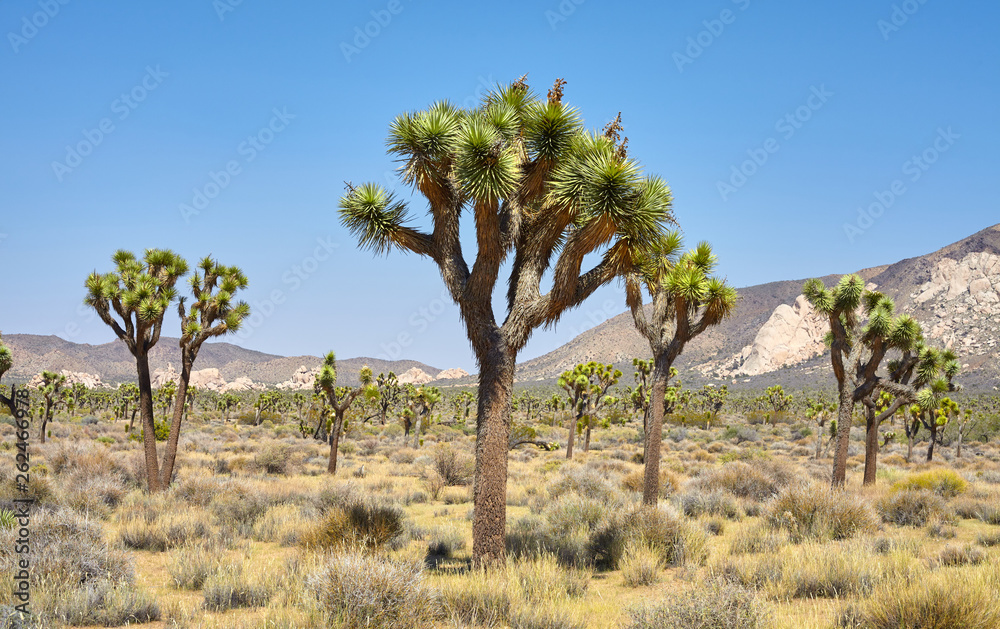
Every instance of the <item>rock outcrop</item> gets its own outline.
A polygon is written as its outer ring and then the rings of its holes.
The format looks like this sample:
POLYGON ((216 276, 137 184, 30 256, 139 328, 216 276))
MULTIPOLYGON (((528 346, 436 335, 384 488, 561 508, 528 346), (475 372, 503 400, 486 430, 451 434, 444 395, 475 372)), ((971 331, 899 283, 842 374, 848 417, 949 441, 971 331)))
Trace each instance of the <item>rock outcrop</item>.
MULTIPOLYGON (((58 373, 66 378, 64 388, 82 384, 89 389, 98 388, 110 388, 101 379, 100 375, 81 372, 74 372, 66 370, 62 370, 58 373)), ((42 374, 38 373, 28 383, 28 388, 39 388, 43 383, 42 374)))
POLYGON ((310 369, 305 366, 300 366, 289 380, 280 383, 275 386, 279 389, 297 391, 312 390, 314 385, 315 379, 321 369, 318 368, 310 369))
POLYGON ((401 384, 405 384, 422 385, 432 381, 434 378, 422 370, 416 367, 413 367, 397 377, 398 382, 401 384))
POLYGON ((461 368, 452 368, 441 371, 437 374, 435 378, 437 380, 456 379, 468 377, 471 375, 461 368))
POLYGON ((751 376, 773 371, 789 365, 796 364, 820 354, 824 351, 823 339, 827 329, 825 319, 815 311, 803 295, 799 295, 792 306, 785 304, 779 305, 758 332, 750 345, 745 346, 740 355, 734 357, 726 375, 737 376, 751 376))

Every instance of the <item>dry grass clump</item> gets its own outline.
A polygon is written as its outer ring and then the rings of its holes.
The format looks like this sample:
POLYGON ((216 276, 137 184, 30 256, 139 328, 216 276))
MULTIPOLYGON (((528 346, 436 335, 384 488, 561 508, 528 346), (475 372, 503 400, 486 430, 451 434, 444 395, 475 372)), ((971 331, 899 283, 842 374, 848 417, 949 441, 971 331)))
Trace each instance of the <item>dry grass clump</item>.
POLYGON ((179 589, 197 590, 202 588, 206 581, 220 570, 221 565, 215 548, 205 544, 186 544, 171 552, 168 558, 167 569, 172 581, 173 586, 179 589))
POLYGON ((926 525, 931 519, 947 519, 950 514, 948 507, 943 498, 939 495, 926 490, 914 489, 905 489, 898 491, 892 492, 882 497, 876 504, 879 513, 884 522, 904 526, 911 526, 918 527, 926 525))
POLYGON ((474 472, 475 464, 473 458, 468 454, 458 450, 450 444, 440 444, 432 449, 431 456, 433 469, 446 486, 466 485, 470 482, 474 472))
POLYGON ((430 625, 443 616, 438 593, 426 585, 422 571, 416 565, 401 563, 354 550, 329 555, 307 579, 307 587, 318 599, 321 605, 338 624, 333 625, 347 629, 405 629, 430 625))
POLYGON ((39 618, 75 626, 96 625, 114 627, 156 621, 160 619, 161 611, 155 599, 146 593, 134 590, 130 583, 105 580, 95 580, 67 590, 50 588, 44 583, 38 592, 33 593, 33 609, 42 609, 39 618))
POLYGON ((764 629, 771 626, 769 615, 752 590, 730 584, 714 583, 706 587, 699 587, 685 591, 674 591, 659 603, 630 611, 630 619, 624 629, 764 629))
POLYGON ((603 474, 593 469, 582 467, 570 467, 566 469, 562 469, 559 477, 548 485, 548 491, 550 499, 555 500, 566 494, 575 494, 609 504, 619 503, 621 499, 619 490, 609 479, 607 474, 603 474))
POLYGON ((846 491, 838 491, 812 484, 801 484, 786 488, 780 495, 767 505, 766 515, 767 521, 773 528, 786 530, 794 542, 806 540, 847 539, 861 533, 871 533, 878 529, 878 517, 870 505, 861 498, 846 491))
POLYGON ((755 589, 777 600, 797 598, 832 598, 869 593, 879 584, 913 577, 917 572, 915 558, 907 553, 895 551, 885 555, 873 555, 870 544, 863 541, 853 540, 839 543, 807 543, 784 551, 779 554, 747 555, 721 559, 713 569, 715 573, 728 582, 755 589))
POLYGON ((227 565, 209 575, 203 583, 204 608, 211 611, 221 612, 237 608, 259 607, 267 605, 276 588, 275 582, 265 573, 259 570, 256 577, 249 575, 248 565, 240 563, 227 565))
POLYGON ((688 517, 713 516, 718 516, 733 520, 740 520, 745 516, 734 496, 728 492, 719 489, 708 491, 703 491, 699 489, 691 489, 678 496, 675 501, 679 509, 688 517))
POLYGON ((664 566, 676 566, 688 563, 700 565, 708 558, 707 533, 701 528, 683 519, 671 509, 664 507, 640 507, 627 512, 612 515, 604 526, 594 532, 588 542, 588 553, 594 566, 601 569, 613 570, 618 568, 626 548, 631 544, 644 544, 658 553, 664 566))
POLYGON ((954 470, 945 468, 938 468, 910 475, 904 479, 894 483, 892 487, 894 491, 909 490, 926 490, 931 491, 945 498, 952 498, 964 492, 968 486, 968 482, 954 470))
POLYGON ((991 570, 957 571, 952 570, 932 572, 905 583, 888 583, 879 587, 870 598, 850 607, 840 618, 838 626, 847 629, 914 629, 918 628, 993 629, 1000 626, 1000 601, 996 596, 1000 573, 994 565, 991 570))
POLYGON ((733 555, 767 553, 776 553, 789 542, 788 533, 782 529, 776 530, 764 524, 756 524, 750 527, 745 526, 739 529, 737 533, 730 539, 729 553, 733 555))
POLYGON ((977 565, 986 560, 986 554, 982 549, 972 545, 959 546, 955 545, 948 545, 943 548, 938 555, 937 562, 940 566, 949 567, 971 565, 977 565))
MULTIPOLYGON (((659 496, 662 498, 667 498, 677 492, 680 486, 680 479, 675 473, 668 469, 661 469, 659 473, 659 496)), ((624 476, 621 483, 624 490, 632 492, 641 493, 644 487, 644 472, 641 468, 631 472, 624 476)))
POLYGON ((618 564, 621 571, 624 584, 629 587, 637 587, 650 585, 660 581, 660 572, 663 567, 660 553, 650 545, 639 541, 628 543, 618 564))
POLYGON ((756 460, 751 463, 740 461, 732 461, 715 470, 709 472, 695 481, 694 485, 704 490, 723 490, 737 497, 760 502, 766 501, 777 495, 781 489, 791 482, 794 475, 790 466, 769 461, 756 460))
POLYGON ((299 538, 299 544, 306 548, 323 550, 344 547, 358 547, 374 549, 399 543, 405 531, 405 514, 400 507, 371 500, 353 500, 339 507, 332 508, 321 517, 318 523, 302 532, 299 538))

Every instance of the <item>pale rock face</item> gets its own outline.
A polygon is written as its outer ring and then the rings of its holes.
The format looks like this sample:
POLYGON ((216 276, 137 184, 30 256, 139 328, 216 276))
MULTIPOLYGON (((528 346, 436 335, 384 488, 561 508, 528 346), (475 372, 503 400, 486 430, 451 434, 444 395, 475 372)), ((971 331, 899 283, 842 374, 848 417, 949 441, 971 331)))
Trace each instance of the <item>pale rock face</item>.
POLYGON ((448 379, 455 379, 467 377, 471 374, 460 368, 450 368, 452 369, 447 369, 438 373, 435 379, 439 380, 448 379))
POLYGON ((397 377, 398 382, 401 384, 405 384, 422 385, 432 381, 434 378, 422 370, 416 367, 413 367, 397 377))
POLYGON ((167 369, 156 369, 153 373, 151 379, 151 384, 153 389, 163 387, 168 381, 179 382, 179 375, 171 363, 168 363, 167 369))
POLYGON ((931 339, 943 339, 962 348, 964 355, 980 355, 995 345, 995 322, 1000 320, 1000 256, 987 252, 970 253, 961 260, 947 259, 940 261, 932 271, 930 280, 917 288, 916 304, 926 304, 938 318, 927 334, 931 339), (926 303, 934 297, 938 298, 932 303, 926 303))
MULTIPOLYGON (((102 380, 99 375, 80 372, 73 372, 66 370, 62 370, 58 373, 66 378, 64 387, 71 387, 77 384, 82 384, 89 389, 98 388, 110 388, 102 380)), ((37 388, 43 385, 43 381, 42 374, 36 374, 28 384, 28 388, 37 388)))
POLYGON ((267 388, 263 385, 257 384, 247 377, 239 377, 232 382, 225 385, 221 388, 221 392, 236 391, 263 390, 267 388))
POLYGON ((277 384, 275 388, 297 391, 312 390, 314 385, 315 379, 320 372, 320 368, 310 369, 305 366, 300 366, 288 381, 277 384))
POLYGON ((734 376, 750 376, 770 372, 785 366, 806 360, 822 353, 824 349, 823 338, 826 332, 825 322, 822 316, 816 313, 804 296, 800 295, 792 306, 785 304, 778 306, 767 321, 758 332, 752 344, 745 347, 740 354, 734 358, 738 367, 730 374, 734 376))

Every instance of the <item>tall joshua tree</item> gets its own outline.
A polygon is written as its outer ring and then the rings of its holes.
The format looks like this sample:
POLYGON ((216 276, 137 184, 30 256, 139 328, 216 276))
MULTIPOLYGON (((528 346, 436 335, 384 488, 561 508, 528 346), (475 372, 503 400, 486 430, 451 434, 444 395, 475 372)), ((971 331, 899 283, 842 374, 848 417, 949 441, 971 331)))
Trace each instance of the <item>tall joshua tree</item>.
POLYGON ((831 350, 831 360, 838 387, 837 443, 834 457, 832 485, 836 488, 845 485, 850 431, 855 405, 874 392, 883 390, 895 396, 900 406, 916 394, 911 386, 901 384, 877 373, 887 353, 892 350, 908 352, 921 340, 921 328, 915 320, 907 314, 896 315, 894 302, 882 293, 867 290, 861 277, 852 274, 843 277, 835 287, 827 289, 819 279, 811 279, 804 284, 803 293, 811 304, 829 320, 830 331, 827 337, 831 350))
POLYGON ((139 394, 140 416, 143 427, 143 437, 148 490, 153 493, 161 490, 153 413, 153 399, 148 354, 159 340, 164 315, 177 294, 175 287, 177 280, 186 274, 188 269, 186 260, 169 250, 147 249, 142 260, 126 250, 119 250, 111 257, 117 269, 106 274, 92 273, 86 280, 87 295, 85 303, 93 307, 100 317, 126 345, 136 360, 139 394))
POLYGON ((574 436, 580 423, 585 427, 585 452, 589 451, 590 435, 593 424, 600 409, 610 401, 606 391, 616 383, 623 373, 610 364, 604 365, 592 361, 576 365, 573 370, 564 372, 558 380, 558 384, 567 392, 569 401, 576 413, 570 417, 566 458, 571 459, 573 455, 574 436))
POLYGON ((334 414, 328 438, 331 447, 327 473, 332 474, 336 473, 339 441, 344 422, 346 412, 359 395, 365 394, 373 399, 377 394, 377 390, 373 385, 373 377, 372 370, 365 365, 359 372, 360 386, 352 388, 348 387, 336 387, 337 374, 335 353, 331 351, 326 355, 320 372, 317 376, 316 382, 318 386, 325 395, 334 414))
POLYGON ((490 92, 479 107, 465 110, 442 101, 423 111, 399 115, 391 124, 387 150, 401 161, 401 177, 427 200, 432 226, 427 232, 408 225, 407 205, 378 184, 350 185, 340 201, 340 218, 362 246, 381 254, 397 249, 430 258, 437 264, 448 292, 457 305, 479 366, 479 386, 474 496, 473 553, 475 563, 492 563, 503 558, 506 517, 507 452, 516 357, 536 328, 554 324, 566 310, 579 305, 599 287, 622 275, 633 253, 658 240, 671 216, 669 189, 660 178, 643 176, 639 164, 628 156, 618 119, 601 134, 586 131, 576 110, 563 103, 563 80, 557 80, 544 101, 533 94, 523 79, 490 92), (466 209, 475 227, 477 254, 471 266, 463 252, 458 223, 466 209), (509 260, 505 319, 498 321, 492 299, 502 267, 509 260), (585 273, 581 268, 588 254, 604 251, 603 259, 585 273), (551 289, 543 293, 542 278, 551 279, 551 289))
POLYGON ((66 381, 65 375, 49 371, 42 371, 42 382, 39 386, 39 391, 44 399, 44 410, 41 417, 40 438, 40 442, 44 444, 46 440, 47 425, 52 418, 61 401, 61 394, 66 381))
POLYGON ((181 366, 174 404, 170 432, 165 452, 160 481, 163 488, 168 487, 172 478, 181 426, 184 417, 192 368, 202 344, 209 339, 238 331, 243 321, 250 313, 250 308, 244 301, 234 301, 235 294, 248 286, 247 278, 238 267, 221 265, 210 257, 205 257, 199 264, 194 274, 189 281, 194 300, 189 309, 185 309, 185 297, 180 297, 178 304, 178 314, 181 320, 181 336, 179 343, 181 354, 181 366))
POLYGON ((643 503, 655 506, 659 492, 659 469, 664 407, 672 365, 687 343, 709 327, 718 324, 735 310, 737 292, 723 280, 712 275, 718 260, 708 243, 702 242, 694 249, 680 256, 682 241, 679 232, 673 231, 664 236, 650 255, 636 256, 633 270, 626 277, 626 299, 637 329, 648 340, 653 356, 653 369, 651 379, 651 402, 648 407, 649 421, 644 421, 645 433, 643 503), (651 311, 648 317, 643 307, 643 288, 652 297, 651 311))

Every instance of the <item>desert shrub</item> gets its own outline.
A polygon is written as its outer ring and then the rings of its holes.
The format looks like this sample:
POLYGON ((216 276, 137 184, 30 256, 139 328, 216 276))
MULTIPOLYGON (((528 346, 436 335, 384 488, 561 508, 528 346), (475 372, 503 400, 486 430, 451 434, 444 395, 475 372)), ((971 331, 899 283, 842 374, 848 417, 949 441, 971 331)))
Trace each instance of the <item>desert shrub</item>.
POLYGON ((743 514, 735 498, 730 494, 721 490, 705 491, 694 489, 677 496, 676 503, 682 512, 689 517, 698 517, 704 515, 714 515, 733 520, 742 520, 743 514))
POLYGON ((256 582, 248 578, 242 564, 226 566, 210 575, 203 583, 204 608, 211 611, 220 612, 238 608, 261 607, 267 604, 271 596, 271 587, 265 582, 256 582))
MULTIPOLYGON (((757 443, 761 441, 761 438, 757 430, 748 426, 741 426, 737 428, 732 436, 726 438, 735 438, 737 444, 741 444, 745 442, 753 443, 757 443)), ((728 430, 725 434, 729 435, 728 430)))
POLYGON ((630 612, 630 619, 624 629, 762 629, 771 625, 763 605, 751 590, 728 584, 712 584, 706 587, 699 587, 686 591, 673 591, 661 603, 636 609, 630 612))
POLYGON ((587 547, 589 532, 585 527, 578 527, 563 535, 553 534, 548 522, 539 515, 529 514, 514 521, 508 526, 505 538, 505 545, 508 555, 513 558, 533 557, 543 554, 550 553, 555 556, 562 565, 573 567, 586 566, 590 560, 587 547))
POLYGON ((267 474, 282 475, 286 473, 289 457, 290 447, 286 444, 278 442, 270 442, 263 446, 257 453, 254 458, 254 467, 267 474))
POLYGON ((136 590, 128 583, 103 580, 96 580, 77 587, 55 591, 41 591, 37 596, 42 599, 38 606, 45 610, 42 615, 68 625, 79 626, 83 625, 120 626, 156 621, 160 619, 160 609, 154 598, 143 592, 136 590))
POLYGON ((986 533, 981 533, 977 535, 976 543, 986 547, 991 547, 1000 545, 1000 531, 993 531, 986 533))
POLYGON ((431 624, 441 616, 439 595, 426 585, 422 573, 417 567, 354 551, 349 551, 328 556, 320 567, 307 578, 307 586, 315 595, 324 609, 346 629, 407 629, 431 624))
POLYGON ((1000 506, 993 504, 983 503, 977 511, 975 515, 976 518, 986 523, 993 525, 1000 525, 1000 506))
POLYGON ((788 534, 783 530, 775 530, 765 525, 758 524, 750 527, 743 527, 732 537, 729 548, 729 553, 733 555, 764 553, 775 553, 782 547, 788 543, 788 534))
POLYGON ((612 504, 620 502, 619 489, 608 479, 608 474, 603 474, 593 469, 574 467, 561 470, 559 477, 549 484, 548 491, 550 498, 554 500, 566 494, 574 493, 584 497, 612 504))
POLYGON ((937 494, 924 490, 905 489, 885 495, 877 503, 877 508, 884 522, 896 524, 902 526, 924 526, 933 518, 940 518, 948 515, 948 508, 943 498, 937 494))
POLYGON ((253 526, 257 519, 265 513, 270 505, 267 496, 255 491, 251 488, 240 483, 228 482, 222 492, 212 499, 209 509, 217 518, 221 526, 235 530, 245 537, 249 537, 252 533, 253 526))
POLYGON ((435 528, 437 529, 430 533, 427 549, 427 561, 432 564, 435 560, 451 558, 458 551, 463 549, 466 544, 465 536, 457 527, 453 526, 435 528))
POLYGON ((310 505, 278 504, 269 508, 264 515, 257 519, 253 526, 253 538, 260 541, 278 543, 282 546, 291 546, 297 544, 303 533, 311 526, 311 522, 317 515, 316 508, 310 505))
POLYGON ((767 505, 766 516, 768 524, 774 528, 786 530, 793 541, 798 542, 808 539, 846 539, 861 533, 874 532, 878 527, 878 518, 871 506, 860 498, 845 491, 833 491, 816 485, 801 484, 788 487, 767 505))
MULTIPOLYGON (((675 473, 667 469, 661 469, 659 473, 659 497, 666 498, 675 493, 678 489, 680 485, 680 481, 675 473)), ((631 472, 622 479, 622 488, 628 491, 642 493, 644 486, 644 471, 640 469, 631 472)))
POLYGON ((613 570, 617 568, 627 546, 632 543, 643 543, 654 549, 659 555, 664 566, 675 566, 687 563, 702 564, 707 557, 707 534, 699 527, 684 520, 667 508, 659 507, 640 507, 631 511, 614 515, 600 528, 593 532, 588 541, 588 550, 591 561, 597 568, 613 570))
POLYGON ((865 595, 881 583, 911 578, 916 574, 913 556, 903 553, 874 557, 868 544, 855 541, 848 541, 833 544, 812 542, 778 554, 744 555, 721 559, 713 569, 714 573, 728 582, 754 589, 778 600, 797 598, 835 598, 850 595, 865 595))
POLYGON ((662 560, 657 550, 641 542, 634 542, 626 545, 619 563, 619 567, 621 571, 624 583, 627 587, 636 587, 650 585, 659 581, 662 560))
POLYGON ((328 549, 349 546, 353 546, 374 549, 393 544, 400 541, 405 530, 404 522, 406 514, 397 506, 378 502, 371 500, 353 500, 344 505, 328 510, 315 526, 304 531, 301 536, 299 542, 304 547, 314 549, 328 549))
POLYGON ((920 579, 903 584, 886 584, 876 590, 871 597, 849 608, 840 618, 839 626, 846 628, 883 629, 933 628, 990 629, 1000 626, 1000 603, 995 594, 997 584, 996 579, 979 570, 971 573, 954 571, 931 573, 920 579))
POLYGON ((769 466, 771 470, 775 470, 776 474, 771 474, 766 466, 756 462, 752 465, 742 461, 732 461, 698 479, 695 484, 706 490, 721 490, 726 491, 738 497, 758 501, 765 501, 775 496, 781 488, 790 482, 790 475, 781 468, 769 466))
POLYGON ((197 590, 201 588, 209 578, 219 570, 220 566, 216 554, 202 544, 191 544, 182 546, 173 551, 168 558, 167 569, 175 588, 182 589, 197 590))
POLYGON ((975 546, 969 545, 964 546, 948 545, 943 548, 938 555, 937 562, 939 565, 948 567, 955 566, 976 565, 983 562, 986 558, 985 552, 981 549, 975 546))
POLYGON ((943 497, 948 498, 954 497, 964 492, 968 485, 966 480, 953 470, 945 468, 940 468, 912 474, 904 479, 897 482, 893 485, 893 490, 897 491, 906 490, 917 490, 921 489, 932 491, 943 497))
POLYGON ((125 484, 121 476, 115 473, 103 475, 85 476, 81 473, 74 473, 63 476, 60 480, 59 502, 64 505, 80 512, 106 518, 110 516, 113 510, 122 500, 126 494, 125 484))
POLYGON ((509 560, 504 568, 507 583, 518 599, 534 603, 539 603, 561 599, 581 597, 587 592, 590 582, 590 573, 583 569, 563 568, 552 554, 543 554, 535 557, 509 560))
POLYGON ((511 629, 586 629, 586 623, 573 618, 565 611, 534 607, 517 606, 510 611, 508 621, 511 629))
POLYGON ((550 529, 554 535, 566 535, 578 528, 584 528, 589 531, 598 527, 609 514, 609 510, 605 503, 595 499, 575 494, 567 494, 559 497, 546 506, 544 513, 549 525, 550 529))
POLYGON ((458 450, 449 444, 440 444, 433 449, 431 455, 433 463, 433 468, 447 486, 464 485, 470 481, 474 472, 474 462, 471 456, 458 450))

